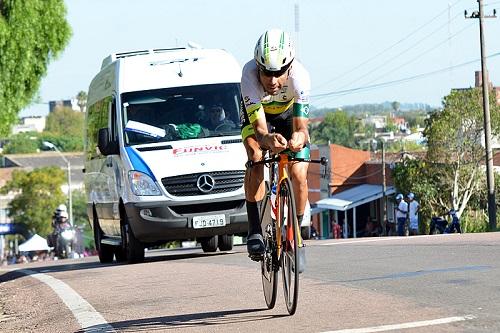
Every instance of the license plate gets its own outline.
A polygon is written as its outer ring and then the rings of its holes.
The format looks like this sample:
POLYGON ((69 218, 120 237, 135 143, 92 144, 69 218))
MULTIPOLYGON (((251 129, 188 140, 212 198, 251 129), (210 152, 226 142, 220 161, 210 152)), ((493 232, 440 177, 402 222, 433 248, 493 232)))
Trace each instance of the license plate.
POLYGON ((193 228, 197 229, 202 228, 220 227, 226 225, 225 215, 223 214, 218 214, 220 215, 215 215, 197 216, 193 217, 193 228))

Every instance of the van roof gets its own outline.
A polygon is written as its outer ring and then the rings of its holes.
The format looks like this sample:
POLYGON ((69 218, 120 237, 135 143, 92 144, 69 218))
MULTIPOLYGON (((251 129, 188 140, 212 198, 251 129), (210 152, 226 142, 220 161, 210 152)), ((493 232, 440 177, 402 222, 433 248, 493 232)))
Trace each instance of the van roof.
POLYGON ((113 53, 102 60, 101 69, 105 67, 118 59, 123 58, 136 56, 158 54, 168 52, 174 52, 180 50, 186 50, 185 46, 178 48, 166 48, 154 49, 142 50, 132 51, 117 53, 113 53))

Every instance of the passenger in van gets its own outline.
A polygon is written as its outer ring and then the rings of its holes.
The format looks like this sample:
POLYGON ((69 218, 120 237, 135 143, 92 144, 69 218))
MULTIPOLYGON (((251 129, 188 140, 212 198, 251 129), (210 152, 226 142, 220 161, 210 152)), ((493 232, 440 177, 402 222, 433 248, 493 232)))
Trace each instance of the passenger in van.
POLYGON ((234 122, 226 118, 225 112, 223 108, 219 106, 214 106, 209 109, 208 124, 208 128, 211 130, 221 129, 224 127, 234 128, 235 126, 234 122))
MULTIPOLYGON (((309 158, 309 137, 308 128, 310 81, 309 73, 295 57, 295 51, 289 35, 284 31, 277 29, 272 29, 264 33, 257 42, 254 51, 254 58, 247 62, 243 69, 241 81, 241 89, 243 101, 240 115, 243 141, 249 160, 258 161, 262 159, 264 149, 277 153, 288 148, 298 157, 309 158), (274 133, 268 130, 269 125, 275 128, 274 133)), ((247 249, 251 258, 257 258, 263 254, 265 250, 259 218, 259 202, 263 199, 265 190, 264 183, 264 170, 262 164, 247 169, 245 177, 245 185, 246 203, 249 226, 247 242, 247 249)), ((290 165, 290 171, 294 189, 297 209, 297 217, 300 225, 303 218, 308 194, 307 175, 308 164, 303 162, 297 162, 290 165)), ((303 271, 305 266, 305 256, 304 249, 302 246, 299 250, 299 272, 303 271)))

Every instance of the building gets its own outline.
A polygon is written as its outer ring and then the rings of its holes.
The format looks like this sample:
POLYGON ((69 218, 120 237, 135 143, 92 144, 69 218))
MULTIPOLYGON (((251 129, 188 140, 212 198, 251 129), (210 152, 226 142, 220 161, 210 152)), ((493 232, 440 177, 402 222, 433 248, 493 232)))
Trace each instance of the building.
POLYGON ((46 117, 42 116, 28 116, 30 117, 25 117, 21 118, 20 124, 12 126, 12 134, 16 134, 26 132, 43 132, 46 122, 46 117))
POLYGON ((333 223, 348 226, 343 229, 343 237, 356 237, 358 231, 363 229, 368 218, 381 226, 385 224, 384 219, 394 221, 392 200, 385 200, 395 193, 390 166, 401 158, 400 154, 394 154, 387 156, 384 162, 385 172, 385 182, 383 177, 381 160, 372 160, 371 152, 352 149, 333 144, 313 147, 311 154, 312 158, 326 157, 330 161, 326 167, 318 164, 311 164, 308 169, 309 199, 312 208, 313 224, 321 237, 328 238, 332 236, 333 223), (386 185, 384 191, 384 181, 386 185))

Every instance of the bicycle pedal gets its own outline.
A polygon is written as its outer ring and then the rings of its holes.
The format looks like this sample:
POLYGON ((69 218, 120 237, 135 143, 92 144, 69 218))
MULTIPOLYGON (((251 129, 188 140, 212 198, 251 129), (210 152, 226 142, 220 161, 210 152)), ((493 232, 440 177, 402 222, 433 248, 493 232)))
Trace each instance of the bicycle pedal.
POLYGON ((262 254, 249 254, 248 257, 252 260, 258 262, 263 261, 264 255, 262 254))

